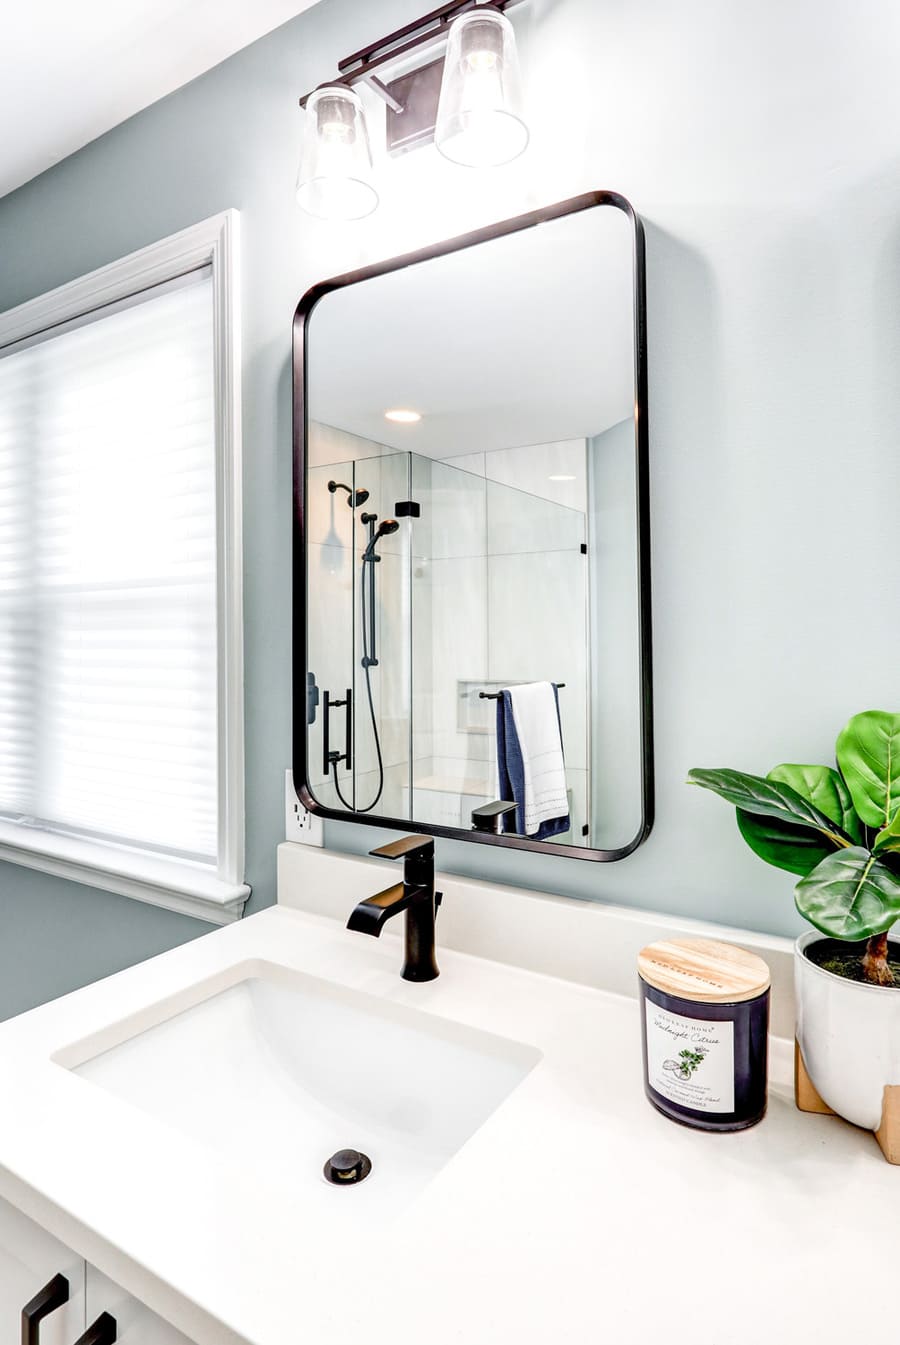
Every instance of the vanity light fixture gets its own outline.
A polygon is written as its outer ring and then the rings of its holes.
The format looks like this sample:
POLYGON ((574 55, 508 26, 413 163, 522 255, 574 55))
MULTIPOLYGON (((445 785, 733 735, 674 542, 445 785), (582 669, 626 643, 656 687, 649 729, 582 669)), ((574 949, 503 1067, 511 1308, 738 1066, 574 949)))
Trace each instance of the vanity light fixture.
POLYGON ((340 61, 336 78, 301 98, 307 116, 296 200, 305 211, 320 218, 339 220, 359 219, 373 212, 378 203, 366 116, 355 86, 364 85, 386 104, 386 149, 394 156, 433 142, 444 158, 469 167, 494 167, 520 156, 530 137, 523 113, 515 33, 505 11, 522 0, 446 0, 439 8, 340 61), (423 64, 418 63, 422 52, 443 46, 446 53, 423 64), (392 66, 395 77, 385 83, 380 76, 392 66))
POLYGON ((421 413, 411 409, 396 408, 387 410, 384 414, 385 419, 391 422, 399 424, 415 424, 420 422, 422 418, 421 413))

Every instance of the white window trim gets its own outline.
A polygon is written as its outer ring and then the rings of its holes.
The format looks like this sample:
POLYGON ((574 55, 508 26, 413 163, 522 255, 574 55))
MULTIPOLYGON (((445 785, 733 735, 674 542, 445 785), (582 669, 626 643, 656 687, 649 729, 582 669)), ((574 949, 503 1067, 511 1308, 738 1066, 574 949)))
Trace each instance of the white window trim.
POLYGON ((0 822, 0 859, 12 862, 221 924, 238 919, 251 889, 244 883, 244 790, 241 460, 240 305, 238 252, 239 213, 231 208, 12 309, 0 314, 0 349, 207 264, 211 267, 214 300, 216 436, 218 691, 218 760, 219 766, 218 871, 129 849, 37 830, 12 822, 0 822))

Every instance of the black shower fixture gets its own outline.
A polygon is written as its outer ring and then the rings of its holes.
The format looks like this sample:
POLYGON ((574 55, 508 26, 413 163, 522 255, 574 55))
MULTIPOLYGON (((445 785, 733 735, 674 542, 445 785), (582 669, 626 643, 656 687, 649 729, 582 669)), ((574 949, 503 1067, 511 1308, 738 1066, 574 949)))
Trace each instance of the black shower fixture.
MULTIPOLYGON (((378 804, 384 788, 384 763, 371 680, 371 669, 379 666, 376 648, 377 626, 375 564, 382 559, 376 552, 377 543, 383 537, 396 533, 401 526, 395 518, 384 519, 378 524, 378 515, 373 512, 364 512, 359 517, 360 524, 369 531, 367 544, 361 556, 360 603, 362 652, 361 665, 364 671, 367 700, 378 773, 378 786, 374 798, 365 806, 354 806, 343 797, 338 776, 338 761, 345 759, 349 770, 351 766, 349 745, 351 729, 351 710, 347 710, 346 755, 343 759, 336 753, 326 754, 325 774, 330 766, 338 798, 345 808, 358 813, 371 812, 378 804)), ((331 703, 351 705, 351 692, 347 691, 344 702, 331 703)), ((329 489, 337 487, 337 483, 329 483, 329 489)), ((328 707, 328 693, 326 693, 326 714, 328 707)))
POLYGON ((370 525, 370 537, 362 557, 363 563, 375 562, 381 559, 375 553, 375 548, 381 537, 395 534, 399 530, 400 524, 396 519, 391 518, 383 520, 375 530, 372 526, 378 516, 365 514, 361 518, 362 523, 370 525))
POLYGON ((369 491, 364 488, 353 490, 345 484, 331 479, 328 483, 328 489, 330 493, 334 494, 338 489, 346 490, 348 497, 347 503, 351 508, 355 508, 367 501, 369 497, 369 491))

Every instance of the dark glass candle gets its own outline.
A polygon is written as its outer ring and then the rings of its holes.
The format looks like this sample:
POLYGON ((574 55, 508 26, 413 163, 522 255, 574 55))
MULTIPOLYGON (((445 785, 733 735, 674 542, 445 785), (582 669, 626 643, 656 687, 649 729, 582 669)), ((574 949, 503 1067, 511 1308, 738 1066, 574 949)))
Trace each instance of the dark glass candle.
POLYGON ((769 969, 762 959, 737 947, 711 940, 692 939, 651 943, 639 956, 642 1037, 645 1091, 651 1104, 673 1120, 701 1129, 719 1131, 740 1130, 761 1121, 766 1109, 769 969))

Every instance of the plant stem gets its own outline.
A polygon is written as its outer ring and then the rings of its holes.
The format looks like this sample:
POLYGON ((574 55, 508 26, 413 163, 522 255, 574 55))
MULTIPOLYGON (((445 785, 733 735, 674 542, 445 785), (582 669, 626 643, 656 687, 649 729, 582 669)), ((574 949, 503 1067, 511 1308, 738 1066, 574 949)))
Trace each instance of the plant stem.
POLYGON ((862 965, 865 978, 870 982, 881 985, 892 985, 896 982, 887 960, 888 950, 888 937, 886 932, 882 934, 873 936, 868 940, 866 950, 862 960, 862 965))

